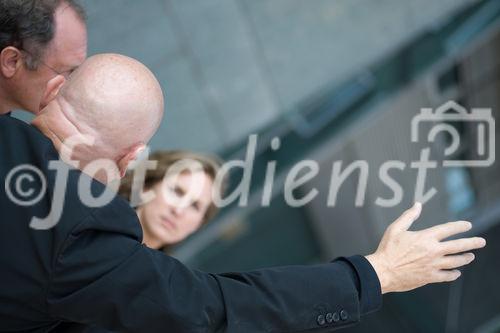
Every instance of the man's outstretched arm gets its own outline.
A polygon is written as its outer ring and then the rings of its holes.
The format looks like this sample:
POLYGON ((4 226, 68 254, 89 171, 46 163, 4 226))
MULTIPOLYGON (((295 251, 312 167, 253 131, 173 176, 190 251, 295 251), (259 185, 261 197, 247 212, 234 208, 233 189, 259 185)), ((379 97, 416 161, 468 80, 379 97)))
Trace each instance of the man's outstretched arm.
POLYGON ((128 219, 119 206, 110 206, 105 209, 97 209, 77 226, 64 244, 55 264, 47 296, 48 311, 54 317, 62 320, 87 324, 122 332, 238 332, 293 332, 309 330, 322 332, 356 323, 363 314, 375 310, 380 306, 381 298, 380 286, 375 272, 367 260, 360 256, 342 259, 321 265, 278 267, 243 273, 210 274, 187 268, 177 260, 158 251, 152 250, 140 244, 140 226, 132 212, 128 219))
MULTIPOLYGON (((375 272, 367 260, 357 256, 322 265, 280 267, 242 273, 210 274, 188 269, 175 259, 140 245, 140 226, 134 218, 126 219, 119 208, 96 210, 77 227, 66 242, 55 264, 47 296, 48 311, 54 318, 100 326, 108 329, 129 332, 164 332, 168 330, 175 332, 296 332, 300 331, 325 332, 356 323, 362 315, 377 309, 380 305, 380 286, 375 272), (121 219, 115 223, 110 223, 117 215, 121 219)), ((412 287, 414 279, 404 273, 390 277, 392 287, 395 283, 412 287)), ((374 263, 375 267, 385 267, 380 273, 384 280, 386 268, 385 264, 374 263)), ((411 249, 415 247, 414 243, 401 247, 411 249)), ((386 241, 391 244, 397 241, 390 237, 386 241)), ((375 255, 377 261, 387 257, 375 255)), ((463 252, 473 247, 462 247, 463 252)), ((402 272, 406 270, 403 266, 398 268, 402 272)))

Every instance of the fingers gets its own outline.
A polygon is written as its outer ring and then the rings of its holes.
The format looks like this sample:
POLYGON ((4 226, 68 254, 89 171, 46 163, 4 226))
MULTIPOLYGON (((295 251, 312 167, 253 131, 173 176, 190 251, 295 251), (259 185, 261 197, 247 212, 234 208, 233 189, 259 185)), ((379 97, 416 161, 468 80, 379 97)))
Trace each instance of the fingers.
POLYGON ((452 255, 443 257, 440 261, 439 266, 442 269, 446 269, 448 270, 457 268, 471 263, 475 258, 474 254, 470 253, 466 253, 464 254, 456 255, 452 255))
POLYGON ((471 238, 464 238, 456 240, 452 240, 441 243, 444 254, 451 254, 471 251, 472 250, 482 248, 486 245, 486 239, 479 237, 473 237, 471 238))
POLYGON ((442 270, 436 273, 435 272, 435 277, 434 281, 437 282, 449 282, 454 281, 460 277, 462 273, 458 270, 452 270, 448 271, 446 270, 442 270))
POLYGON ((463 233, 469 231, 472 227, 472 223, 465 221, 459 221, 457 222, 451 222, 438 225, 424 230, 424 232, 431 234, 434 237, 439 240, 442 240, 457 234, 463 233))
POLYGON ((412 207, 406 211, 392 224, 391 228, 398 231, 404 231, 408 230, 413 223, 420 215, 422 209, 422 205, 420 202, 416 202, 413 207, 412 207))

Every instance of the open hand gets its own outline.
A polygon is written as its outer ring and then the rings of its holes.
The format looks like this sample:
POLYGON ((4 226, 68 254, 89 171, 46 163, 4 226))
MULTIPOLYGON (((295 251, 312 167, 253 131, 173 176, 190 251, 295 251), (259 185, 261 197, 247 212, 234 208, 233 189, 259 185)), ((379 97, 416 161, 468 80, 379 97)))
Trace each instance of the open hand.
POLYGON ((443 240, 460 233, 470 230, 472 226, 470 222, 464 221, 450 222, 419 231, 409 231, 410 226, 420 215, 422 207, 419 202, 405 212, 387 228, 376 252, 366 257, 375 269, 381 283, 382 293, 408 291, 432 283, 455 281, 461 274, 457 268, 471 263, 475 257, 469 251, 484 247, 486 243, 485 239, 478 237, 466 238, 444 241, 443 240))

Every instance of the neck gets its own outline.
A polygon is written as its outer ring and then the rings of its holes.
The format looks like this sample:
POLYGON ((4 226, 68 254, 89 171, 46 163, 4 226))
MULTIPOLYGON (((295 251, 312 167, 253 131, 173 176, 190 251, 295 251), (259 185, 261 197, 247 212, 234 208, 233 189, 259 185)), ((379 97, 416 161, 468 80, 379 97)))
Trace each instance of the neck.
POLYGON ((0 86, 0 115, 4 115, 10 112, 14 109, 17 107, 4 95, 6 95, 2 88, 0 86))
POLYGON ((0 115, 5 115, 9 113, 10 111, 11 113, 11 109, 9 108, 4 108, 0 107, 0 115))
POLYGON ((152 237, 148 230, 145 226, 143 222, 145 218, 143 215, 143 212, 140 206, 136 209, 136 213, 139 219, 143 233, 143 244, 152 249, 156 249, 158 250, 162 248, 164 244, 161 241, 154 237, 152 237))
POLYGON ((44 136, 51 140, 55 148, 59 154, 61 160, 75 168, 83 169, 80 161, 85 159, 79 159, 76 153, 76 148, 80 142, 76 138, 81 134, 74 125, 73 125, 62 110, 60 104, 54 101, 47 106, 43 111, 32 120, 32 125, 40 130, 44 136))
POLYGON ((85 134, 80 128, 84 126, 76 126, 63 110, 60 103, 56 100, 51 103, 38 115, 32 120, 32 125, 38 128, 45 136, 51 140, 55 148, 58 152, 61 160, 87 174, 91 177, 105 185, 114 180, 120 178, 115 169, 108 169, 108 166, 104 165, 96 172, 94 169, 95 165, 89 169, 86 169, 89 163, 93 162, 96 156, 103 156, 97 151, 98 147, 95 144, 95 136, 85 134))
POLYGON ((157 250, 161 249, 163 244, 158 240, 149 236, 149 235, 143 227, 143 243, 148 247, 152 249, 156 249, 157 250))

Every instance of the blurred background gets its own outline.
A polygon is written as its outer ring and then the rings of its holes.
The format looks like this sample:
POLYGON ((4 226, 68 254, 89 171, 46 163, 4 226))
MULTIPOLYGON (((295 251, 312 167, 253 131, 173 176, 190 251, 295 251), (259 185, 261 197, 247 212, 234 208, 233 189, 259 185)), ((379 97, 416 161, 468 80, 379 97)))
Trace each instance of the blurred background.
MULTIPOLYGON (((177 148, 217 153, 227 160, 244 159, 249 134, 259 134, 249 204, 245 207, 231 206, 223 210, 219 217, 175 250, 174 255, 192 267, 211 272, 246 270, 276 265, 305 264, 328 261, 336 257, 374 252, 386 226, 414 201, 416 170, 410 168, 411 162, 419 160, 421 146, 410 141, 411 120, 424 107, 434 108, 451 99, 467 107, 492 108, 495 119, 500 111, 500 1, 496 0, 195 0, 84 0, 83 4, 88 12, 89 53, 118 52, 134 57, 147 65, 159 78, 166 94, 166 115, 159 131, 151 143, 152 150, 177 148), (319 174, 296 191, 298 196, 316 188, 320 193, 311 203, 299 208, 290 208, 283 198, 283 184, 287 173, 295 163, 304 159, 315 160, 321 165, 319 174), (361 207, 354 206, 358 178, 354 172, 342 186, 335 207, 326 206, 333 161, 343 161, 343 167, 356 160, 366 160, 370 167, 365 204, 361 207), (401 184, 404 194, 402 204, 386 209, 374 204, 378 196, 389 198, 392 192, 379 180, 378 169, 387 160, 399 160, 407 164, 406 170, 391 171, 391 176, 401 184), (261 208, 264 174, 269 161, 276 161, 277 168, 270 207, 261 208), (272 149, 269 142, 277 136, 281 141, 280 149, 272 149)), ((457 219, 470 219, 475 224, 472 233, 487 238, 488 245, 456 283, 429 286, 407 293, 385 295, 383 310, 364 318, 361 324, 344 332, 500 332, 500 218, 500 166, 497 162, 486 168, 437 168, 428 172, 426 188, 435 187, 438 192, 424 207, 424 212, 414 228, 418 229, 457 219)), ((464 140, 457 155, 465 159, 474 155, 474 124, 466 123, 456 127, 464 140)), ((238 184, 242 173, 232 172, 232 189, 238 184)))

